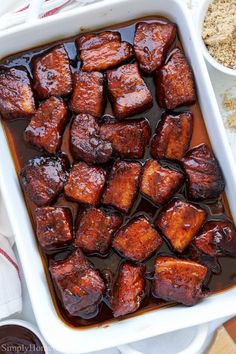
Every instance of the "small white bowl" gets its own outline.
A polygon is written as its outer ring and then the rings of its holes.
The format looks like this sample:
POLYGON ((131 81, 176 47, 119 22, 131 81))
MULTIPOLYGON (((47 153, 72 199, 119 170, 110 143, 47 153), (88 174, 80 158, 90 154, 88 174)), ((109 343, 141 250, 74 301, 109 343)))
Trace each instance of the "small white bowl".
POLYGON ((196 24, 197 34, 198 34, 204 56, 207 61, 216 69, 224 73, 232 76, 236 76, 236 70, 227 67, 223 65, 218 62, 212 57, 208 51, 206 46, 202 38, 202 28, 203 24, 208 8, 210 4, 213 0, 201 0, 197 6, 196 13, 196 24))
POLYGON ((49 346, 42 337, 42 336, 35 327, 35 326, 28 322, 23 320, 15 319, 11 319, 9 320, 4 320, 0 322, 0 328, 1 326, 10 325, 15 325, 27 328, 28 329, 37 337, 42 344, 45 354, 49 354, 50 353, 50 349, 49 346))

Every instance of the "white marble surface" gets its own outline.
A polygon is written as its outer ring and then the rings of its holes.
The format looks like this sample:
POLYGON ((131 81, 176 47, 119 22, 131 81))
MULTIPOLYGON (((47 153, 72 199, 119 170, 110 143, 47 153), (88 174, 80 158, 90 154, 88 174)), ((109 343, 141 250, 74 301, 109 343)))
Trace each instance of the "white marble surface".
MULTIPOLYGON (((146 354, 175 354, 185 348, 190 343, 196 332, 196 328, 195 327, 167 334, 152 338, 132 344, 134 348, 141 351, 146 354)), ((209 71, 212 82, 218 102, 226 128, 227 135, 236 159, 236 129, 234 132, 227 127, 226 114, 222 104, 223 97, 226 91, 230 94, 236 94, 236 79, 220 73, 208 66, 209 71)), ((12 318, 18 318, 23 319, 35 324, 37 326, 31 305, 27 289, 22 272, 21 273, 23 291, 23 310, 21 314, 13 315, 12 318)), ((211 322, 207 343, 206 341, 201 351, 203 353, 211 341, 213 333, 218 326, 226 320, 226 318, 211 322)), ((196 6, 200 0, 182 0, 186 2, 191 12, 194 13, 196 6)), ((95 353, 106 354, 115 354, 119 353, 118 349, 113 348, 95 353)), ((51 347, 50 353, 55 354, 57 353, 51 347)), ((3 209, 1 207, 1 213, 4 213, 3 209)), ((11 232, 10 229, 6 232, 11 232)), ((15 251, 17 255, 17 250, 15 250, 15 251)))

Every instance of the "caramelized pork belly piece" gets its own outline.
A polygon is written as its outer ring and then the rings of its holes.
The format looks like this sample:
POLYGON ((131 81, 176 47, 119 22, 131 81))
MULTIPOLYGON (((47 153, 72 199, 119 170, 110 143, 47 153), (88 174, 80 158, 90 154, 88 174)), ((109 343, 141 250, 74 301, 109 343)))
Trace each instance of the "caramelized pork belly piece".
POLYGON ((120 34, 116 32, 105 31, 97 34, 89 33, 80 36, 76 41, 77 46, 82 62, 82 71, 101 71, 118 65, 127 60, 133 56, 133 49, 131 45, 127 42, 122 42, 120 34))
POLYGON ((220 256, 227 255, 236 256, 236 229, 234 225, 228 220, 221 219, 207 222, 203 227, 202 232, 194 238, 192 244, 202 252, 212 257, 216 256, 220 256))
POLYGON ((72 200, 76 202, 94 205, 96 205, 99 203, 101 194, 105 183, 106 176, 106 172, 103 168, 99 167, 91 166, 88 165, 84 162, 79 162, 74 164, 70 172, 67 184, 65 185, 64 190, 65 196, 72 200))
POLYGON ((204 253, 212 257, 216 256, 219 252, 217 248, 217 242, 218 242, 222 239, 222 235, 218 226, 215 226, 215 227, 207 231, 203 231, 193 239, 192 244, 194 246, 199 250, 204 253))
POLYGON ((8 68, 0 67, 0 112, 1 116, 5 119, 13 119, 25 117, 29 117, 34 114, 35 110, 35 102, 29 76, 26 70, 19 68, 8 68))
POLYGON ((216 220, 207 222, 204 226, 203 229, 207 231, 211 229, 216 227, 218 228, 221 235, 218 240, 216 237, 214 243, 217 243, 217 248, 221 250, 222 255, 227 255, 236 256, 236 230, 235 225, 233 225, 231 221, 226 219, 222 219, 220 220, 216 220))
POLYGON ((52 157, 36 157, 29 161, 27 165, 23 167, 20 173, 21 183, 24 190, 30 199, 38 206, 42 206, 47 205, 53 202, 56 198, 62 191, 65 183, 67 179, 67 170, 69 166, 69 162, 65 154, 52 157))
POLYGON ((147 120, 143 119, 141 120, 122 122, 116 122, 112 121, 104 123, 100 128, 100 132, 101 138, 105 139, 111 142, 113 150, 116 154, 123 158, 143 158, 146 147, 150 139, 150 133, 151 133, 149 124, 147 120))
POLYGON ((80 51, 80 57, 82 61, 82 70, 90 72, 93 71, 101 71, 119 65, 133 56, 133 49, 131 45, 127 42, 110 42, 106 44, 94 49, 84 50, 80 51))
POLYGON ((59 149, 61 145, 62 139, 62 135, 69 117, 67 107, 63 100, 55 97, 51 97, 43 102, 40 106, 31 120, 24 133, 24 137, 25 141, 29 142, 33 145, 46 151, 51 154, 55 154, 59 149))
POLYGON ((70 108, 73 112, 78 113, 84 113, 93 115, 95 117, 99 117, 103 114, 105 101, 104 82, 104 78, 102 73, 97 72, 93 72, 89 73, 80 71, 73 74, 73 90, 70 102, 70 108))
POLYGON ((65 259, 66 260, 54 262, 49 268, 52 278, 60 293, 63 304, 68 313, 73 316, 88 315, 90 314, 95 316, 98 311, 98 307, 102 300, 103 294, 105 290, 105 285, 98 271, 94 269, 79 249, 78 249, 65 259))
POLYGON ((63 45, 58 46, 53 48, 48 52, 38 57, 33 59, 33 70, 34 88, 37 94, 38 98, 43 99, 53 95, 58 96, 65 96, 72 91, 72 77, 70 68, 70 64, 68 55, 63 45))
POLYGON ((70 144, 73 157, 77 160, 83 160, 89 163, 103 163, 107 162, 110 158, 112 154, 112 147, 111 143, 107 140, 101 138, 100 133, 100 129, 94 117, 88 114, 78 114, 74 119, 71 128, 70 144))
POLYGON ((201 299, 207 295, 207 292, 203 290, 204 283, 206 279, 208 268, 194 261, 178 259, 170 257, 157 257, 155 263, 155 273, 152 288, 152 292, 155 297, 162 299, 166 301, 171 301, 181 303, 187 306, 191 306, 197 303, 201 299))
POLYGON ((115 237, 112 243, 113 248, 125 257, 134 261, 140 262, 144 261, 152 255, 162 244, 162 239, 159 234, 145 217, 139 217, 130 222, 116 233, 115 237))
POLYGON ((95 253, 106 254, 109 248, 111 243, 111 239, 115 231, 118 229, 122 222, 122 217, 117 213, 111 213, 106 215, 102 210, 98 209, 92 207, 84 211, 78 218, 78 226, 76 234, 76 238, 74 244, 79 247, 86 253, 95 253))
POLYGON ((40 245, 44 250, 48 250, 67 245, 72 241, 73 233, 73 227, 72 216, 71 212, 69 208, 59 207, 42 207, 36 209, 35 213, 36 227, 36 234, 40 245))
POLYGON ((183 183, 184 179, 184 175, 182 173, 172 169, 161 166, 157 161, 153 160, 148 160, 145 164, 142 175, 141 179, 140 190, 143 194, 147 196, 156 203, 161 204, 165 204, 179 189, 183 183))
POLYGON ((155 223, 156 225, 162 232, 171 244, 174 250, 178 252, 183 252, 197 233, 205 220, 206 216, 206 212, 202 209, 184 201, 180 200, 175 200, 170 203, 167 206, 161 213, 158 217, 155 223))
POLYGON ((110 97, 114 113, 115 116, 119 119, 125 118, 136 114, 145 111, 151 107, 153 103, 152 96, 144 81, 141 76, 137 63, 124 65, 116 69, 111 70, 107 71, 108 90, 110 97))
POLYGON ((140 177, 141 171, 141 167, 140 163, 136 162, 128 162, 117 160, 113 165, 102 199, 102 203, 107 205, 111 205, 115 207, 123 212, 128 212, 132 206, 137 193, 140 177))
POLYGON ((152 139, 151 144, 151 154, 153 158, 158 159, 165 159, 181 160, 185 154, 188 149, 191 140, 193 127, 192 116, 191 112, 184 112, 182 113, 164 113, 161 118, 161 120, 157 127, 156 132, 152 139))
POLYGON ((184 105, 190 105, 196 102, 196 98, 194 80, 193 74, 190 66, 184 55, 180 49, 176 49, 168 60, 167 64, 162 67, 156 74, 157 97, 157 101, 160 107, 168 109, 173 109, 179 106, 184 105))
POLYGON ((187 189, 188 197, 193 200, 198 200, 211 199, 218 198, 220 194, 224 191, 225 185, 224 178, 218 163, 213 153, 205 144, 202 144, 190 149, 182 160, 183 167, 186 173, 188 178, 187 189))
POLYGON ((164 63, 167 52, 174 40, 176 35, 176 25, 172 23, 164 23, 154 22, 150 23, 144 22, 139 22, 136 26, 134 41, 134 50, 136 57, 139 62, 140 68, 145 72, 149 74, 159 69, 164 63))
POLYGON ((77 48, 80 50, 85 50, 98 48, 108 43, 121 42, 121 36, 119 32, 107 31, 102 31, 104 32, 96 33, 86 33, 79 36, 76 40, 77 48))
POLYGON ((122 316, 135 311, 139 308, 142 301, 144 297, 145 283, 144 277, 145 269, 145 265, 135 265, 127 262, 122 264, 119 272, 118 277, 114 285, 113 290, 111 303, 114 317, 122 316))

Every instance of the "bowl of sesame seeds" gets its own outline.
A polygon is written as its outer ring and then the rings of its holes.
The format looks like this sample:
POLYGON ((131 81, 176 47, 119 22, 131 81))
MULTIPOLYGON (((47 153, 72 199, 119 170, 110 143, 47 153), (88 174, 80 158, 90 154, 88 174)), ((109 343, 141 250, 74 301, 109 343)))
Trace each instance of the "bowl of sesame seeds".
POLYGON ((196 18, 198 31, 202 45, 202 48, 205 59, 216 69, 224 73, 232 76, 236 76, 236 0, 202 0, 198 5, 196 18))

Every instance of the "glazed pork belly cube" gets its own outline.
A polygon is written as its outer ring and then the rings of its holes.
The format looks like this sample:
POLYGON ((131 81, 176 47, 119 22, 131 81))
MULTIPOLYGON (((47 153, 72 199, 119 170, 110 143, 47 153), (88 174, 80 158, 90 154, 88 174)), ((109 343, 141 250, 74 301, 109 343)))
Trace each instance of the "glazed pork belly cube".
POLYGON ((30 143, 33 145, 46 151, 50 154, 55 154, 59 149, 61 145, 62 139, 62 135, 69 118, 68 113, 67 107, 65 103, 61 98, 51 97, 43 102, 38 109, 35 114, 32 118, 24 133, 24 137, 25 141, 30 143))
POLYGON ((120 269, 118 277, 114 285, 112 294, 112 298, 111 303, 114 317, 119 317, 131 313, 135 311, 139 308, 144 297, 145 283, 144 275, 145 271, 145 265, 135 265, 128 262, 123 263, 120 269))
POLYGON ((190 105, 196 102, 196 97, 193 73, 190 66, 184 55, 180 49, 176 49, 172 54, 168 61, 156 74, 157 97, 157 101, 160 107, 168 109, 173 109, 179 106, 184 105, 190 105))
POLYGON ((221 219, 219 220, 209 221, 203 226, 202 230, 194 239, 192 243, 197 249, 206 254, 212 257, 228 255, 232 256, 236 256, 236 229, 234 225, 228 220, 221 219))
POLYGON ((155 160, 148 160, 145 164, 141 178, 140 189, 141 192, 148 197, 153 201, 158 204, 165 204, 179 189, 183 183, 184 179, 184 175, 180 172, 173 170, 169 168, 163 167, 155 160))
POLYGON ((105 99, 104 78, 102 73, 96 72, 92 72, 90 73, 86 72, 80 71, 73 74, 73 90, 72 95, 70 101, 70 108, 73 112, 78 113, 92 114, 94 117, 98 117, 102 116, 104 110, 105 104, 105 99))
POLYGON ((107 140, 101 138, 100 134, 100 130, 99 126, 94 117, 88 114, 78 114, 74 119, 71 127, 70 138, 70 144, 71 150, 73 157, 77 160, 83 160, 88 163, 103 163, 107 162, 110 158, 112 154, 112 147, 111 143, 107 140))
POLYGON ((45 207, 37 208, 35 212, 36 229, 36 233, 40 246, 45 250, 49 250, 68 245, 72 241, 73 235, 73 227, 72 216, 71 212, 69 208, 61 207, 49 207, 45 207))
POLYGON ((185 112, 181 113, 165 113, 163 114, 160 122, 157 127, 156 132, 152 139, 151 144, 151 154, 154 159, 164 159, 181 160, 185 154, 189 147, 192 135, 193 125, 193 120, 191 112, 185 112))
POLYGON ((69 94, 72 90, 72 78, 69 58, 67 53, 63 45, 61 45, 51 49, 50 51, 39 56, 33 59, 33 72, 34 88, 36 92, 39 99, 43 99, 52 96, 65 96, 69 94))
POLYGON ((76 238, 74 244, 84 251, 86 253, 93 253, 106 254, 110 246, 112 237, 115 231, 118 229, 122 222, 122 217, 117 213, 111 213, 106 215, 102 210, 93 207, 84 211, 81 216, 78 217, 78 226, 76 234, 76 238))
POLYGON ((111 31, 102 31, 104 32, 96 33, 86 33, 81 35, 76 39, 76 43, 79 50, 86 50, 96 48, 98 48, 108 43, 120 42, 121 40, 121 36, 119 32, 111 31))
POLYGON ((155 223, 157 227, 161 230, 165 237, 167 238, 174 250, 181 253, 185 250, 193 238, 198 232, 206 218, 206 212, 202 209, 184 201, 180 200, 175 200, 170 203, 167 206, 161 213, 158 217, 155 223))
POLYGON ((92 71, 101 71, 118 65, 127 60, 133 56, 133 49, 131 45, 127 42, 122 42, 120 34, 117 32, 106 31, 97 34, 89 33, 82 35, 78 38, 76 42, 77 46, 82 62, 82 70, 91 72, 92 71))
POLYGON ((26 166, 22 168, 20 174, 22 187, 30 199, 38 206, 42 206, 47 205, 53 202, 62 191, 65 183, 67 179, 67 170, 69 166, 69 162, 66 155, 58 155, 60 156, 48 157, 36 157, 28 162, 26 166))
POLYGON ((121 122, 107 122, 101 125, 100 132, 101 138, 105 139, 111 142, 113 150, 115 154, 123 158, 143 158, 145 152, 145 148, 149 142, 150 138, 150 127, 148 121, 144 119, 140 120, 121 122))
POLYGON ((217 238, 216 236, 214 239, 214 243, 218 245, 217 246, 218 250, 220 250, 222 255, 225 255, 236 256, 236 229, 235 227, 230 220, 226 219, 225 220, 221 219, 222 220, 216 220, 207 222, 204 226, 203 229, 206 231, 210 230, 216 227, 218 228, 221 235, 221 237, 217 238))
POLYGON ((3 119, 15 119, 25 117, 29 117, 33 115, 35 111, 35 102, 30 80, 29 76, 26 70, 19 68, 8 68, 0 67, 0 113, 3 119))
POLYGON ((147 110, 152 106, 153 102, 151 93, 145 83, 141 76, 137 63, 124 65, 116 69, 111 70, 107 71, 108 90, 110 97, 114 113, 115 116, 119 119, 125 118, 147 110))
POLYGON ((150 74, 159 69, 164 63, 167 52, 174 40, 176 36, 176 25, 172 23, 164 23, 154 22, 150 23, 144 22, 140 22, 136 25, 136 29, 134 39, 134 51, 137 59, 139 63, 141 69, 146 73, 150 74))
POLYGON ((74 164, 70 172, 67 184, 65 185, 64 190, 65 196, 74 201, 79 203, 83 203, 87 204, 96 205, 99 203, 101 194, 105 183, 106 176, 106 172, 103 168, 99 167, 91 166, 88 165, 84 162, 79 162, 74 164))
POLYGON ((190 149, 182 160, 183 167, 186 173, 188 178, 187 189, 188 197, 193 200, 202 200, 209 199, 218 198, 220 194, 224 191, 225 185, 224 178, 221 171, 220 167, 213 153, 205 144, 202 144, 190 149))
POLYGON ((155 272, 152 287, 152 292, 155 297, 168 301, 180 303, 189 306, 196 304, 199 300, 206 296, 208 292, 203 290, 204 285, 208 272, 208 268, 196 262, 186 259, 178 259, 170 257, 160 257, 162 256, 156 258, 155 265, 155 272))
POLYGON ((139 183, 141 171, 141 167, 140 163, 132 162, 128 162, 117 160, 113 165, 102 199, 102 203, 107 205, 111 205, 123 212, 128 212, 132 206, 138 190, 139 183))
POLYGON ((210 229, 207 231, 203 231, 193 239, 192 244, 195 247, 201 252, 211 257, 215 257, 217 255, 221 255, 221 251, 218 249, 218 245, 217 244, 222 238, 221 229, 217 226, 213 227, 215 228, 210 229))
POLYGON ((71 316, 90 315, 96 315, 98 311, 98 307, 102 300, 105 289, 105 285, 98 271, 94 269, 79 249, 78 249, 63 261, 57 261, 50 265, 49 269, 53 280, 60 293, 63 304, 65 308, 71 316))
POLYGON ((125 226, 118 231, 115 236, 112 243, 113 248, 125 257, 131 260, 140 262, 144 261, 152 255, 162 244, 162 239, 159 234, 145 217, 139 217, 130 222, 125 226))

